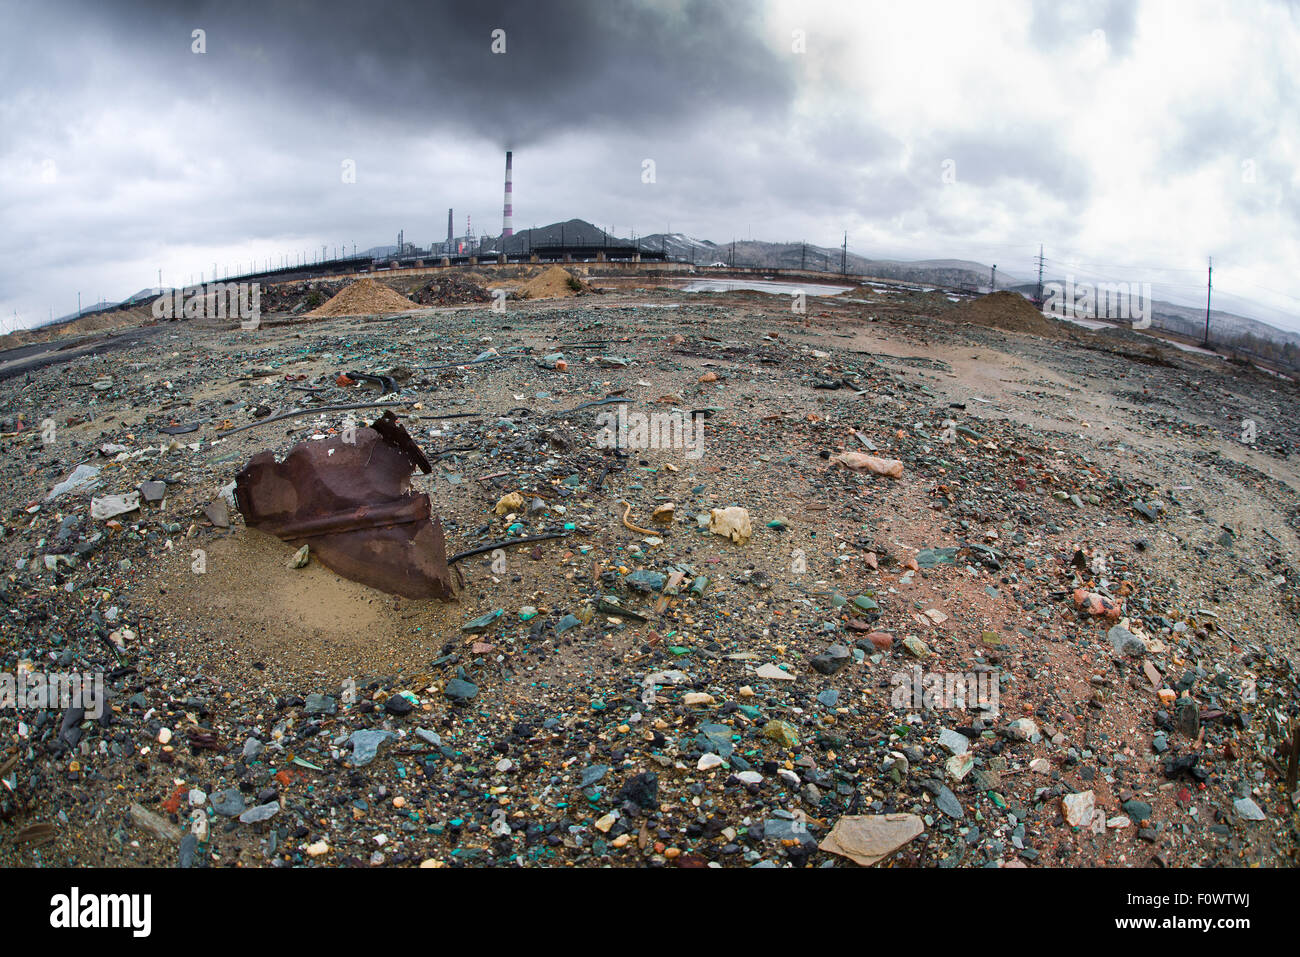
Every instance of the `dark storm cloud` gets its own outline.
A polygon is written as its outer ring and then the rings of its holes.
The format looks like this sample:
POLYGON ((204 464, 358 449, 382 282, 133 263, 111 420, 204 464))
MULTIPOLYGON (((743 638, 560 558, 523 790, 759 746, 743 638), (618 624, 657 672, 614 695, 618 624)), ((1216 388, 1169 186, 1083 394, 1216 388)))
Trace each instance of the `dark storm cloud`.
POLYGON ((455 207, 456 229, 496 234, 502 207, 501 148, 515 148, 515 228, 580 217, 626 234, 678 230, 722 242, 744 236, 838 245, 844 232, 888 256, 982 257, 984 239, 1000 251, 1047 237, 1067 245, 1075 232, 1107 237, 1095 261, 1122 262, 1128 242, 1168 243, 1172 262, 1197 245, 1221 244, 1215 254, 1254 243, 1290 276, 1298 209, 1288 156, 1300 83, 1289 56, 1300 2, 1281 15, 1266 7, 1247 17, 1268 29, 1225 23, 1215 9, 1190 11, 1193 28, 1176 36, 1126 1, 1007 6, 1011 23, 952 5, 882 17, 851 2, 807 6, 785 0, 538 0, 528 3, 209 3, 0 0, 0 254, 0 317, 23 323, 76 308, 77 291, 121 297, 153 283, 198 280, 200 270, 356 242, 362 250, 404 236, 424 245, 445 235, 447 207, 455 207), (1222 82, 1191 88, 1169 68, 1203 45, 1243 50, 1256 43, 1259 55, 1204 60, 1222 82), (1095 217, 1119 201, 1135 210, 1117 229, 1095 217), (1201 212, 1208 201, 1228 204, 1233 214, 1205 225, 1201 212), (1258 183, 1241 182, 1239 160, 1256 159, 1258 183), (940 180, 945 158, 956 162, 956 188, 940 180), (194 29, 206 31, 206 54, 190 52, 194 29), (506 30, 506 54, 491 53, 494 29, 506 30), (806 50, 791 47, 793 28, 806 29, 806 50), (656 161, 657 180, 642 179, 645 159, 656 161), (1108 58, 1091 37, 1103 30, 1108 58), (1134 189, 1141 175, 1156 189, 1134 189))
POLYGON ((756 6, 739 0, 691 0, 678 4, 592 0, 556 0, 552 2, 306 3, 273 0, 256 3, 205 3, 182 8, 167 2, 91 5, 85 11, 108 47, 157 77, 166 97, 180 93, 224 103, 276 101, 282 108, 317 113, 323 121, 357 112, 407 128, 455 130, 516 147, 570 130, 643 128, 665 122, 677 126, 695 116, 732 107, 762 115, 768 123, 782 114, 795 91, 791 57, 775 55, 755 32, 756 6), (191 31, 206 30, 206 55, 191 53, 191 31), (505 53, 492 52, 493 30, 505 30, 505 53))

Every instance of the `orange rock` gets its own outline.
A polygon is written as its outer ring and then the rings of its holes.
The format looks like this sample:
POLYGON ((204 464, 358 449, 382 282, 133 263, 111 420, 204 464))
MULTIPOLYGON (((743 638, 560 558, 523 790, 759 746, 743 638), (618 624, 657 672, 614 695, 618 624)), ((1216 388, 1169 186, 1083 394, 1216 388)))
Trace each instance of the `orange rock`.
POLYGON ((173 793, 162 805, 164 810, 171 814, 177 813, 179 809, 182 797, 189 791, 186 785, 179 785, 173 793))
POLYGON ((904 473, 904 464, 901 460, 881 458, 857 452, 848 451, 829 458, 832 463, 841 464, 854 471, 865 471, 873 474, 896 479, 901 478, 904 473))
POLYGON ((1082 611, 1090 615, 1118 619, 1121 614, 1120 606, 1109 598, 1098 593, 1088 591, 1082 588, 1077 588, 1073 595, 1076 606, 1082 611))

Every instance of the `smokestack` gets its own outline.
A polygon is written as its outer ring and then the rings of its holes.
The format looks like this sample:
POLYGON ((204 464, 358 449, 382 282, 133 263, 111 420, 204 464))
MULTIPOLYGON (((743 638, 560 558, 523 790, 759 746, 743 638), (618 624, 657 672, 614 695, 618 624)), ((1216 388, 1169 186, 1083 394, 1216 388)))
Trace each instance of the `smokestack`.
POLYGON ((503 229, 502 237, 508 237, 513 235, 512 221, 513 215, 512 190, 512 152, 507 150, 506 157, 505 179, 504 188, 503 229))
POLYGON ((453 231, 453 211, 450 207, 448 211, 447 236, 447 245, 449 250, 454 238, 453 231))

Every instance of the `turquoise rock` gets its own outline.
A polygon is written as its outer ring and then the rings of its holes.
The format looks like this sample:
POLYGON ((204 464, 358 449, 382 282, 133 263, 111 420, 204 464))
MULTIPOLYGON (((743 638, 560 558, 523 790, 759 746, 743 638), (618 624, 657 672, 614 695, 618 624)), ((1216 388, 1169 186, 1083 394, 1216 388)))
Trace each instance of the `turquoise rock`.
POLYGON ((490 629, 504 613, 504 609, 497 609, 462 625, 461 630, 467 633, 481 633, 490 629))

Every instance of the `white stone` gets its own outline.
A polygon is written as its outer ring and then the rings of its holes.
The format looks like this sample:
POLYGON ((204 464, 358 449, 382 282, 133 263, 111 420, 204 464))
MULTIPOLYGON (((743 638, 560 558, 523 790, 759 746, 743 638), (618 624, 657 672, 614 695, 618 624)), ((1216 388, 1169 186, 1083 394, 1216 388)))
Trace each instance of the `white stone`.
POLYGON ((1061 797, 1062 811, 1066 821, 1071 827, 1085 827, 1091 825, 1095 804, 1095 796, 1092 790, 1070 794, 1061 797))
POLYGON ((710 752, 702 755, 697 764, 697 770, 706 771, 721 766, 724 762, 722 758, 718 755, 710 752))
POLYGON ((709 520, 709 530, 715 534, 730 538, 733 543, 743 543, 749 540, 752 534, 752 526, 749 514, 746 509, 735 506, 722 509, 711 509, 709 520))
POLYGON ((946 770, 954 781, 961 781, 974 767, 974 757, 969 754, 955 754, 949 758, 946 764, 946 770))
POLYGON ((1040 735, 1039 729, 1035 721, 1029 718, 1022 718, 1011 722, 1008 727, 1008 730, 1012 736, 1018 740, 1028 741, 1040 735))
POLYGON ((1249 821, 1262 821, 1266 819, 1264 812, 1253 799, 1247 797, 1234 800, 1234 807, 1238 816, 1244 820, 1249 821))
POLYGON ((939 739, 939 744, 955 756, 965 754, 969 747, 969 741, 967 737, 959 732, 951 729, 942 729, 939 739))

